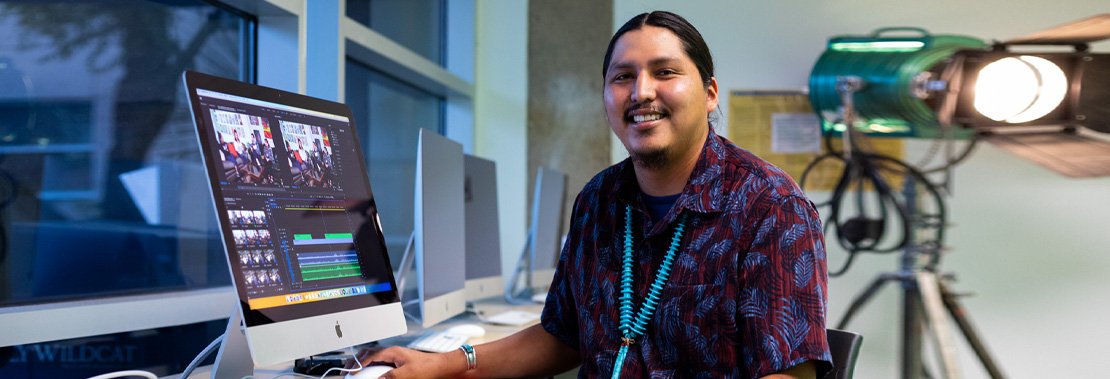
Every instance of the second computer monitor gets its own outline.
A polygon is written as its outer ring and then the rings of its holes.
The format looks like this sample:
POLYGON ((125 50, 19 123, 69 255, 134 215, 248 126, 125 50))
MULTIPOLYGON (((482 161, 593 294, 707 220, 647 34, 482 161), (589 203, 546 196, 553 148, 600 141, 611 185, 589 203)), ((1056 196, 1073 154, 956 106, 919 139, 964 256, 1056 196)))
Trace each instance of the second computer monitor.
POLYGON ((532 264, 532 285, 535 290, 544 291, 548 288, 554 276, 556 266, 561 250, 563 207, 567 177, 564 173, 545 167, 540 167, 537 175, 534 193, 531 225, 532 241, 529 252, 532 264))
POLYGON ((464 271, 465 261, 465 247, 464 170, 462 145, 428 130, 420 129, 418 148, 414 221, 415 247, 420 315, 422 325, 427 328, 465 311, 466 300, 464 271))
POLYGON ((498 205, 496 173, 496 164, 492 161, 466 154, 464 163, 465 169, 464 190, 466 225, 466 298, 470 301, 501 295, 505 289, 501 269, 501 254, 498 215, 498 205))

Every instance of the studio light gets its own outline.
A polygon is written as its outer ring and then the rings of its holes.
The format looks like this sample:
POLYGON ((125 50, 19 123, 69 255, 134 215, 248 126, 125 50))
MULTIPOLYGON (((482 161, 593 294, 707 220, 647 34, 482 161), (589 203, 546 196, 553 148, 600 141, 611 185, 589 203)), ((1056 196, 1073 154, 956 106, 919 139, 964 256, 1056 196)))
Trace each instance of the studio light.
POLYGON ((855 129, 871 137, 964 138, 977 134, 987 141, 1069 177, 1110 176, 1110 143, 1085 131, 1110 134, 1110 54, 1089 52, 1089 44, 1110 37, 1110 14, 1103 14, 1003 42, 989 44, 978 38, 959 35, 935 35, 919 28, 882 28, 868 35, 845 35, 831 38, 811 72, 809 87, 812 106, 821 119, 826 133, 837 135, 842 131, 846 104, 851 108, 855 129), (843 86, 849 78, 859 86, 843 86))

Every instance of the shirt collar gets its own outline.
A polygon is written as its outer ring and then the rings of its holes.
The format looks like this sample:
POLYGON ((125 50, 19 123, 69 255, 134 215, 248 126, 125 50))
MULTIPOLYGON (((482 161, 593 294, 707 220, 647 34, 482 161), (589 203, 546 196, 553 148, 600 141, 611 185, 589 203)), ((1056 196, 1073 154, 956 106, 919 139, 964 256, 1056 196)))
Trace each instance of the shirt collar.
MULTIPOLYGON (((674 206, 701 213, 712 213, 720 211, 723 206, 724 198, 721 193, 722 182, 720 178, 723 164, 727 153, 723 140, 710 128, 708 135, 689 179, 674 206)), ((614 190, 619 198, 623 201, 642 211, 646 212, 643 206, 641 194, 635 175, 634 168, 630 157, 620 163, 618 178, 614 190)), ((668 218, 664 221, 669 224, 672 219, 668 218)))

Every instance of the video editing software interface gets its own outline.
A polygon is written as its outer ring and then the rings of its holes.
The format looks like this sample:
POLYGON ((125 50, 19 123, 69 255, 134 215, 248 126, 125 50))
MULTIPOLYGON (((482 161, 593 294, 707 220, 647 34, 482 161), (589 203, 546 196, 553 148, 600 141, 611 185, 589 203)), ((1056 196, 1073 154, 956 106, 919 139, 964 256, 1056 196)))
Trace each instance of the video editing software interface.
POLYGON ((391 275, 376 218, 366 216, 374 205, 366 180, 350 120, 344 117, 201 89, 197 89, 201 114, 207 124, 209 165, 215 164, 219 190, 217 201, 226 215, 234 243, 230 258, 233 275, 238 275, 240 297, 247 301, 250 310, 264 314, 269 321, 309 316, 326 311, 381 304, 381 298, 363 295, 387 292, 391 289, 391 275), (313 308, 296 306, 314 302, 313 308), (316 303, 323 300, 337 300, 332 302, 316 303))

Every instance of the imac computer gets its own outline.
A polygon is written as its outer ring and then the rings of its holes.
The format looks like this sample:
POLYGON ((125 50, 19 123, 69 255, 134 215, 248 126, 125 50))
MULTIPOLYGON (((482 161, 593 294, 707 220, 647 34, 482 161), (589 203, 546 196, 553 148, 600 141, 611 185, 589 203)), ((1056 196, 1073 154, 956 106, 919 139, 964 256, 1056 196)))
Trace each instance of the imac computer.
POLYGON ((512 302, 519 302, 521 297, 529 297, 535 295, 535 299, 542 299, 552 281, 561 250, 562 223, 563 207, 567 177, 564 173, 545 167, 540 167, 537 173, 532 206, 530 227, 528 233, 527 242, 509 286, 506 290, 506 299, 512 302))
POLYGON ((502 295, 504 289, 504 283, 501 271, 501 254, 498 215, 498 200, 495 162, 467 154, 464 161, 464 185, 466 240, 466 285, 466 300, 471 301, 502 295))
POLYGON ((214 374, 222 376, 221 369, 229 366, 242 373, 241 365, 270 365, 403 334, 407 329, 376 208, 351 111, 347 105, 194 72, 185 72, 184 79, 230 270, 238 297, 214 374), (240 332, 239 319, 246 328, 240 332))
POLYGON ((418 289, 420 321, 423 327, 429 327, 466 311, 466 305, 464 268, 465 264, 465 226, 463 145, 429 130, 421 129, 418 144, 414 209, 414 247, 418 289))

